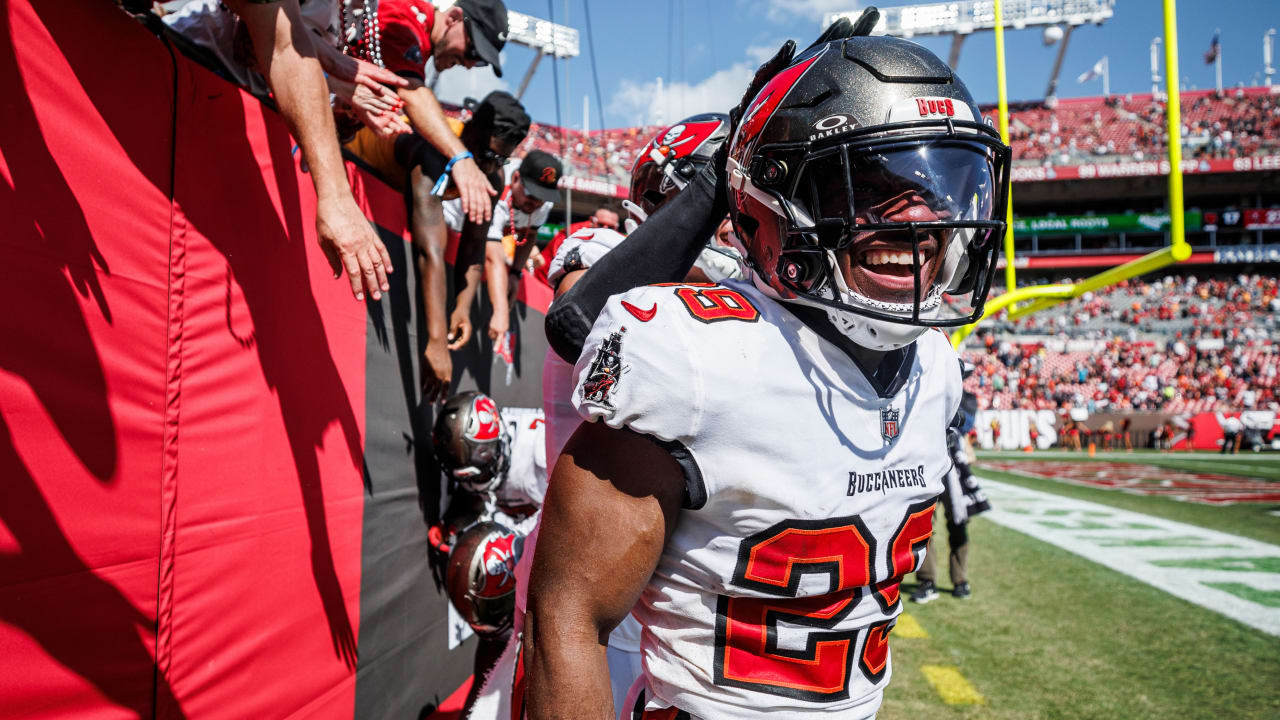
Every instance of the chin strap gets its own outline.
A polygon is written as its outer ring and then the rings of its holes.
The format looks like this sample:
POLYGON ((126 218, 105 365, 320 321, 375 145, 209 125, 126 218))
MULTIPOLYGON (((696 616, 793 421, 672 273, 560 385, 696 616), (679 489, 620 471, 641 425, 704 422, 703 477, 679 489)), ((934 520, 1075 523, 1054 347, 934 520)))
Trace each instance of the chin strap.
POLYGON ((632 233, 641 224, 647 220, 647 214, 641 207, 627 199, 622 201, 622 208, 627 211, 630 216, 624 220, 624 226, 628 234, 632 233))

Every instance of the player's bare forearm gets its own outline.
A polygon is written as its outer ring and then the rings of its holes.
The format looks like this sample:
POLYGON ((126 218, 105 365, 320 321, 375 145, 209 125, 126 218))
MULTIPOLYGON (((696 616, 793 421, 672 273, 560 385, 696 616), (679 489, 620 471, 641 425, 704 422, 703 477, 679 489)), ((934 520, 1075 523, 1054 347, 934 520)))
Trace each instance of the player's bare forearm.
POLYGON ((561 279, 555 290, 555 298, 559 298, 568 292, 579 280, 585 273, 586 273, 586 269, 569 271, 561 279))
POLYGON ((568 441, 550 482, 531 574, 523 640, 528 676, 526 706, 531 720, 613 718, 613 709, 605 651, 609 633, 628 614, 652 574, 668 537, 675 527, 683 495, 683 477, 679 467, 667 452, 643 436, 597 423, 584 423, 568 441))

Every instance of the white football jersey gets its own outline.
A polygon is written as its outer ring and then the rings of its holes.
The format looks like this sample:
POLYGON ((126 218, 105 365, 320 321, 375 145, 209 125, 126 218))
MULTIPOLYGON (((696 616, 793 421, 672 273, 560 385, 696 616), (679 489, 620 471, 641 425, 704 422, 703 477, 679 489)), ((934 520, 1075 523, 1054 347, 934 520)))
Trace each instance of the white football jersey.
POLYGON ((497 507, 502 508, 513 508, 530 505, 540 507, 545 497, 548 477, 545 450, 545 419, 542 409, 502 407, 499 412, 509 444, 509 464, 506 476, 495 492, 497 507))
POLYGON ((945 431, 961 400, 959 359, 941 332, 929 331, 905 351, 904 370, 881 392, 847 354, 749 284, 729 281, 722 285, 669 285, 640 288, 611 298, 595 325, 576 368, 575 404, 584 418, 649 435, 668 448, 687 473, 686 507, 634 612, 643 625, 644 687, 648 710, 674 707, 706 720, 783 720, 827 713, 843 718, 869 718, 877 712, 891 671, 887 640, 901 608, 898 583, 919 564, 932 528, 933 509, 950 465, 945 431))

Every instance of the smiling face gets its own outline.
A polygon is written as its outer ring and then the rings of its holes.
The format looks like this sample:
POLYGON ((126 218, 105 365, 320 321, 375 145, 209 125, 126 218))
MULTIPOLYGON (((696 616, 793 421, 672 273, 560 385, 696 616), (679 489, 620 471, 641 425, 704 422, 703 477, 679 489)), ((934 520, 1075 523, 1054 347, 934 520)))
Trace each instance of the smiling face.
POLYGON ((990 165, 980 152, 962 147, 921 145, 851 155, 847 172, 841 156, 832 154, 810 162, 795 196, 819 227, 818 235, 825 246, 836 251, 836 264, 851 292, 882 304, 909 305, 925 301, 935 290, 935 283, 949 281, 941 276, 949 242, 962 242, 966 232, 951 227, 885 228, 892 224, 952 222, 990 218, 990 165), (916 293, 916 270, 919 276, 919 298, 916 293))
MULTIPOLYGON (((927 296, 940 271, 948 240, 954 232, 947 230, 918 231, 914 244, 909 231, 881 231, 855 232, 851 244, 837 253, 837 262, 847 285, 854 292, 877 301, 900 304, 916 303, 914 271, 917 261, 913 255, 918 255, 921 299, 927 296)), ((869 208, 871 214, 882 222, 926 222, 946 219, 913 190, 905 190, 869 208)), ((857 225, 867 224, 867 220, 860 217, 855 220, 857 225)))

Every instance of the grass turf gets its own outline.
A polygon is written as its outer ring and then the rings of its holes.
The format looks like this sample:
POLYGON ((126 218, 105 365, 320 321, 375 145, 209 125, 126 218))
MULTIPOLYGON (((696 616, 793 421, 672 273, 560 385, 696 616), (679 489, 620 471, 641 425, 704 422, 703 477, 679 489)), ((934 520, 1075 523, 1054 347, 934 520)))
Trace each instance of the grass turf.
POLYGON ((905 601, 910 588, 904 587, 905 607, 931 636, 925 639, 893 638, 892 643, 893 675, 880 716, 883 720, 913 720, 923 718, 1069 719, 1074 718, 1280 718, 1280 639, 1274 638, 1031 537, 977 517, 971 524, 970 577, 975 593, 970 601, 955 600, 944 590, 941 598, 923 607, 905 601), (919 668, 923 665, 954 665, 986 699, 981 706, 948 706, 942 702, 919 668))
MULTIPOLYGON (((1044 460, 1087 459, 1077 455, 1066 456, 1056 453, 1039 453, 1032 455, 1020 454, 1016 457, 982 453, 975 469, 977 475, 1029 488, 1108 505, 1119 508, 1251 538, 1264 542, 1280 545, 1280 517, 1272 513, 1280 510, 1280 505, 1247 503, 1214 506, 1179 500, 1167 497, 1143 495, 1119 490, 1088 487, 1057 480, 1001 471, 982 466, 982 461, 989 458, 1029 460, 1044 460)), ((1135 454, 1131 462, 1151 464, 1149 457, 1135 454)), ((1105 458, 1111 462, 1124 461, 1120 457, 1105 458)), ((1265 477, 1260 474, 1251 477, 1265 477)))
POLYGON ((1076 461, 1085 462, 1131 462, 1183 471, 1242 476, 1261 480, 1280 481, 1280 455, 1269 453, 1239 453, 1232 455, 1225 455, 1209 452, 1174 453, 1150 450, 1137 450, 1133 453, 1118 451, 1099 451, 1093 459, 1085 453, 1059 450, 1047 450, 1034 453, 983 451, 978 452, 979 459, 1076 461))

